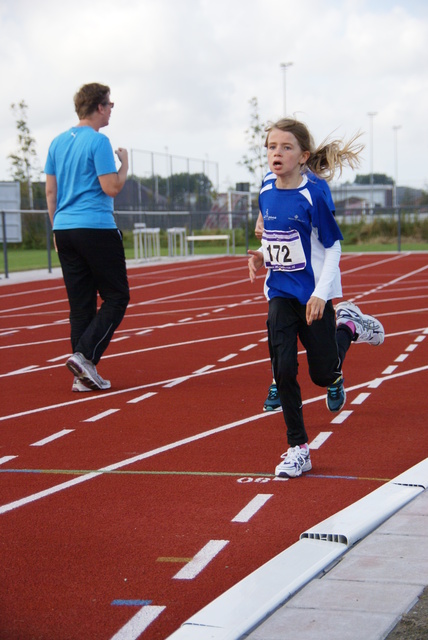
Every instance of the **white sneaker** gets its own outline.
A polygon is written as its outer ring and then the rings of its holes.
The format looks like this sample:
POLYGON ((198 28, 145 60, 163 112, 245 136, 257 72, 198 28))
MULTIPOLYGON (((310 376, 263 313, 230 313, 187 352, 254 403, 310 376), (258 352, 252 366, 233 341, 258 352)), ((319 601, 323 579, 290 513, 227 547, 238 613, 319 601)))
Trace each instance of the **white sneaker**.
POLYGON ((361 343, 365 342, 373 346, 377 346, 383 343, 385 335, 384 329, 381 323, 374 317, 370 315, 366 315, 362 313, 358 306, 351 302, 343 301, 336 306, 336 322, 337 326, 350 322, 354 323, 356 329, 356 333, 353 340, 357 343, 361 343))
POLYGON ((275 476, 280 477, 298 477, 304 472, 310 471, 312 468, 309 446, 303 449, 299 446, 291 447, 280 457, 284 460, 279 464, 278 464, 275 470, 275 476))
POLYGON ((92 389, 86 386, 78 377, 74 377, 73 383, 72 386, 72 391, 75 392, 88 392, 92 391, 92 389))
POLYGON ((105 390, 110 388, 111 384, 109 380, 104 380, 97 372, 95 365, 84 357, 82 353, 76 352, 67 360, 66 365, 69 370, 77 377, 81 380, 83 384, 93 390, 105 390))

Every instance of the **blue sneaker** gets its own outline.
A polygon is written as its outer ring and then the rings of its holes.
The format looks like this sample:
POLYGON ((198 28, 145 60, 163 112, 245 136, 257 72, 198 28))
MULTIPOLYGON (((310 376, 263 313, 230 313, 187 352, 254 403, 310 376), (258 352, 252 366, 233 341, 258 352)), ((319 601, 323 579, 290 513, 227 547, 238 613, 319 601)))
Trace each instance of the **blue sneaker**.
POLYGON ((334 383, 327 388, 327 396, 326 400, 327 408, 332 412, 337 412, 341 410, 345 403, 346 399, 346 393, 344 387, 344 379, 342 373, 335 381, 334 383))
POLYGON ((281 403, 275 382, 269 386, 268 395, 263 406, 263 411, 267 412, 268 411, 276 411, 281 409, 281 403))

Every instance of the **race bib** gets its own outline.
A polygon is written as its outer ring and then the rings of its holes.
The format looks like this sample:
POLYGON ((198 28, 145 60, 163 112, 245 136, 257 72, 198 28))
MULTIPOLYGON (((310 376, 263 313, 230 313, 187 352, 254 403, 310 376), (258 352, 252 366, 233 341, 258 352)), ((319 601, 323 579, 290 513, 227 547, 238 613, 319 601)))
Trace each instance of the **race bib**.
POLYGON ((306 259, 299 232, 297 230, 287 231, 279 231, 281 230, 270 231, 264 230, 262 238, 262 244, 265 266, 276 271, 295 271, 304 269, 306 265, 306 259))

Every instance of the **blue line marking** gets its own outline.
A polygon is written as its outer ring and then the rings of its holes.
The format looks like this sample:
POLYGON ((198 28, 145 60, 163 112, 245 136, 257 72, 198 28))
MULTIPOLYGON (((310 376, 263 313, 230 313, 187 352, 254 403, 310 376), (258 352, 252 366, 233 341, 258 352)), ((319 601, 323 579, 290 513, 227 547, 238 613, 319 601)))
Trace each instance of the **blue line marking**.
POLYGON ((117 599, 112 601, 111 605, 114 606, 144 606, 149 605, 153 602, 150 600, 127 600, 117 599))

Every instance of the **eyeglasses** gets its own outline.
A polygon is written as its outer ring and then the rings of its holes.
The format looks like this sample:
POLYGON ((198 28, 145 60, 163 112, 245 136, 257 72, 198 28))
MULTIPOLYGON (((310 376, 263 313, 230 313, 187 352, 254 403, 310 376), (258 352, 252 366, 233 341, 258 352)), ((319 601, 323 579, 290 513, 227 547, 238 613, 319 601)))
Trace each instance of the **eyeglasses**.
POLYGON ((102 106, 110 106, 111 109, 115 108, 114 107, 114 102, 105 102, 100 104, 102 104, 102 106))

